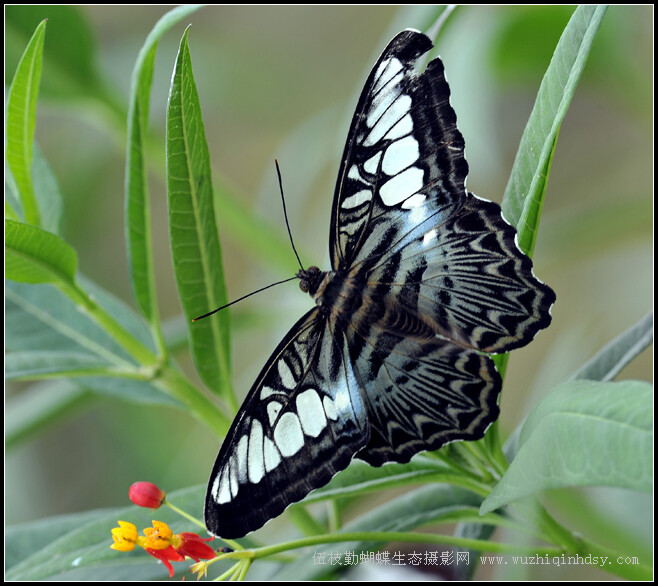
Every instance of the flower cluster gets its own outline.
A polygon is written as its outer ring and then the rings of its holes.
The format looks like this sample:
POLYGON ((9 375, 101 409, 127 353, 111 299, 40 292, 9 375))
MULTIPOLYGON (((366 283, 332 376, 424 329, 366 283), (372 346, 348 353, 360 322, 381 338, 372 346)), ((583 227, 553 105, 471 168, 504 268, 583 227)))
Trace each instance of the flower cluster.
MULTIPOLYGON (((110 548, 124 552, 131 551, 137 546, 141 547, 148 553, 161 561, 169 571, 170 578, 175 574, 171 562, 178 562, 183 561, 188 557, 197 561, 215 558, 217 553, 205 542, 211 541, 215 537, 203 538, 196 534, 187 532, 174 534, 166 523, 154 520, 153 527, 143 529, 143 536, 139 535, 136 526, 131 523, 123 521, 118 521, 120 527, 112 528, 112 537, 114 541, 110 548)), ((165 502, 165 493, 152 483, 138 482, 131 486, 129 495, 132 502, 143 507, 155 509, 165 502)))
POLYGON ((119 521, 119 527, 113 528, 112 535, 114 542, 110 548, 123 552, 131 551, 137 546, 142 547, 146 552, 160 560, 167 568, 171 578, 175 574, 171 562, 177 562, 184 561, 187 556, 193 559, 198 563, 201 559, 211 559, 217 556, 216 552, 205 542, 211 541, 214 537, 202 538, 197 534, 186 532, 175 535, 166 523, 153 520, 153 528, 145 528, 143 537, 139 535, 135 526, 131 522, 119 521))

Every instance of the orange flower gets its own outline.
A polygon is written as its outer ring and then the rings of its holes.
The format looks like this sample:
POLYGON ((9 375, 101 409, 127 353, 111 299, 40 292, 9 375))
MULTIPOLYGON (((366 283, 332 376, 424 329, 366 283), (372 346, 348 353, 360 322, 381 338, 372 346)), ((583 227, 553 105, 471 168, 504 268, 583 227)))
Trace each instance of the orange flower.
POLYGON ((132 551, 137 545, 143 548, 146 552, 160 560, 168 570, 171 578, 175 574, 171 561, 184 561, 187 556, 198 562, 203 559, 212 559, 218 554, 204 542, 214 540, 214 537, 202 538, 197 534, 186 532, 174 534, 166 523, 154 520, 153 527, 143 529, 144 536, 139 536, 135 526, 130 523, 119 521, 119 527, 112 529, 112 535, 114 542, 111 548, 121 551, 132 551))

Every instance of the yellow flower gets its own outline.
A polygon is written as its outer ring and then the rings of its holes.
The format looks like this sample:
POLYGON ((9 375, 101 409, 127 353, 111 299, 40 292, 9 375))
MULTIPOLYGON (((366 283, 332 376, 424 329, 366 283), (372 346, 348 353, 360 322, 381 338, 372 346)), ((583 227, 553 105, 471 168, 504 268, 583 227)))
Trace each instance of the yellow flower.
POLYGON ((173 533, 166 523, 154 520, 152 520, 153 528, 148 528, 144 529, 144 534, 146 537, 146 541, 143 547, 158 550, 165 549, 171 545, 173 533))
POLYGON ((111 548, 119 551, 128 552, 133 550, 139 539, 135 525, 128 522, 118 521, 119 527, 112 529, 112 535, 114 542, 111 546, 111 548))

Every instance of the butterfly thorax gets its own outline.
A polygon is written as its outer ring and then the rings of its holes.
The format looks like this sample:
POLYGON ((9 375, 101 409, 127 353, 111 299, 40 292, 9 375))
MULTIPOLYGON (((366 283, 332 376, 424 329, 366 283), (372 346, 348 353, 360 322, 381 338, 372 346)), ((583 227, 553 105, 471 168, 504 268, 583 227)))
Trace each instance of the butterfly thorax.
POLYGON ((298 271, 297 276, 300 280, 300 289, 310 294, 318 306, 328 312, 337 313, 348 319, 356 311, 362 303, 362 295, 364 284, 356 271, 321 271, 318 267, 312 266, 307 269, 298 271))

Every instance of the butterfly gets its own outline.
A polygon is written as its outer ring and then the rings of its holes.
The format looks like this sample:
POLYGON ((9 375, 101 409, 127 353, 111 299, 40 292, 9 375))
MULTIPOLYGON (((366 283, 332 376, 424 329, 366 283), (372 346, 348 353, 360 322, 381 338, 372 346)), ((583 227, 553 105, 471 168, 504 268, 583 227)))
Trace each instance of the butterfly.
POLYGON ((524 346, 550 324, 555 292, 533 275, 531 260, 518 248, 515 229, 503 218, 499 205, 469 193, 465 185, 468 167, 441 60, 435 57, 420 74, 415 71, 415 62, 432 48, 432 41, 422 33, 408 29, 393 37, 368 76, 350 127, 337 178, 330 227, 331 271, 311 267, 297 272, 300 288, 315 300, 315 306, 292 327, 262 369, 233 422, 212 470, 205 502, 205 521, 210 533, 226 538, 239 538, 260 527, 330 479, 356 457, 376 467, 388 462, 406 463, 418 452, 437 449, 454 440, 478 440, 497 417, 501 379, 489 354, 505 352, 524 346))

